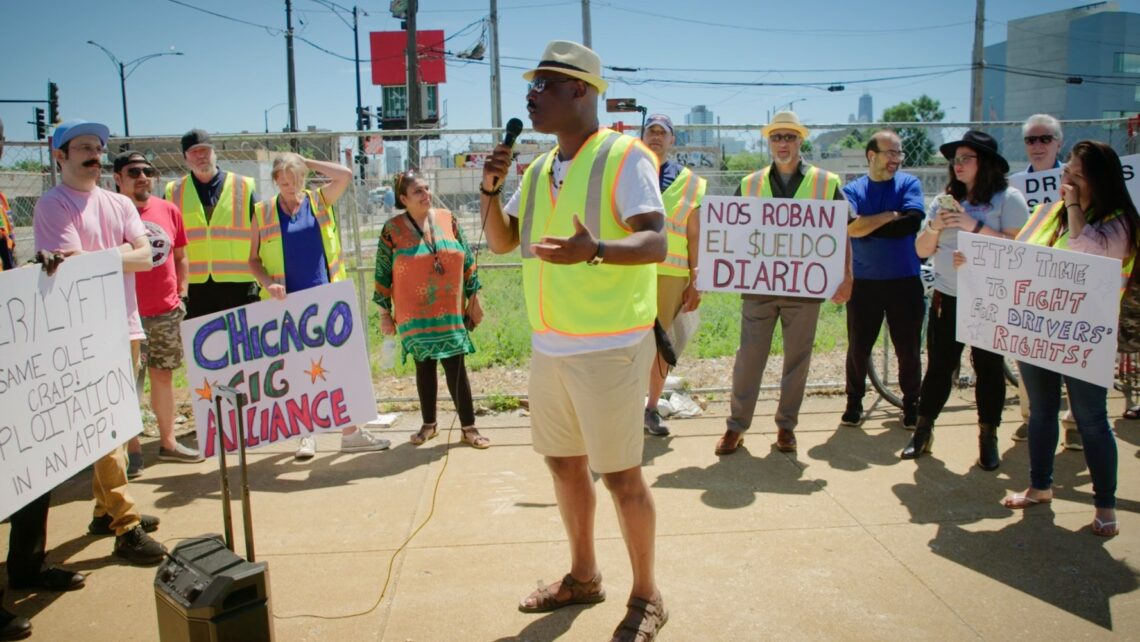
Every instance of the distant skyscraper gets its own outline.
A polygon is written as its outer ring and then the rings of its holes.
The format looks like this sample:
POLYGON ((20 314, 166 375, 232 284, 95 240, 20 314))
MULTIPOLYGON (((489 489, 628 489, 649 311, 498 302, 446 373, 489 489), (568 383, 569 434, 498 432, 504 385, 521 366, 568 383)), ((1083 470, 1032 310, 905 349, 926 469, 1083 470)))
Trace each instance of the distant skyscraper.
MULTIPOLYGON (((702 125, 708 125, 715 124, 715 116, 713 112, 707 109, 705 105, 698 105, 693 107, 689 113, 685 115, 685 123, 693 125, 697 124, 702 125)), ((715 132, 710 129, 688 131, 687 144, 691 146, 695 146, 710 147, 715 146, 715 132)))
POLYGON ((874 117, 872 97, 869 93, 864 92, 859 98, 858 115, 858 122, 867 123, 874 121, 874 117))

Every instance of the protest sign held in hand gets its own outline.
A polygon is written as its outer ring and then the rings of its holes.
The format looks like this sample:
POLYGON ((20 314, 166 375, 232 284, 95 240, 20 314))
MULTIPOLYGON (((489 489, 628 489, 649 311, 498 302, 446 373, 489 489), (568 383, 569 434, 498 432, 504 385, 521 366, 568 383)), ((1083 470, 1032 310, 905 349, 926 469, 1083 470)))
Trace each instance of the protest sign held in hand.
MULTIPOLYGON (((246 447, 251 449, 315 433, 339 430, 373 420, 378 416, 364 334, 367 330, 357 309, 352 281, 342 281, 290 294, 282 301, 268 300, 183 322, 182 335, 199 445, 207 458, 216 454, 218 437, 212 388, 221 383, 245 392, 249 400, 243 411, 246 447)), ((223 402, 223 431, 227 453, 237 449, 235 409, 223 402)))
POLYGON ((0 272, 0 409, 0 518, 4 518, 77 473, 143 430, 132 368, 121 258, 117 249, 67 258, 50 278, 38 265, 0 272))
MULTIPOLYGON (((1008 179, 1011 186, 1019 190, 1026 197, 1027 203, 1031 209, 1042 203, 1052 203, 1060 199, 1060 185, 1062 169, 1058 168, 1037 172, 1021 172, 1009 175, 1008 179)), ((1134 203, 1140 203, 1140 154, 1121 156, 1121 161, 1125 180, 1129 193, 1134 203)))
POLYGON ((1105 387, 1112 387, 1116 352, 1122 263, 1116 259, 962 232, 958 245, 967 259, 958 274, 957 340, 1053 371, 1105 387))
POLYGON ((843 281, 846 259, 848 203, 842 200, 813 200, 707 196, 700 207, 700 245, 697 287, 701 290, 780 295, 825 299, 830 297, 843 281))

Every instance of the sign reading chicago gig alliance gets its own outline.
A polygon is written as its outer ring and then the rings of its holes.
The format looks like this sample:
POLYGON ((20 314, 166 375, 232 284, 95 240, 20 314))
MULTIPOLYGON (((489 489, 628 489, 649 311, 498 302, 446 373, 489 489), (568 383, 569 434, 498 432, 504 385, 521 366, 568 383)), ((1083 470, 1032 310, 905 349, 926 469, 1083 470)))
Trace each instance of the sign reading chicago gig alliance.
MULTIPOLYGON (((182 334, 199 444, 205 456, 217 454, 218 428, 213 388, 220 383, 239 389, 249 397, 242 416, 247 448, 251 449, 320 432, 336 431, 376 419, 377 413, 364 332, 351 281, 342 281, 290 294, 283 301, 267 300, 182 323, 182 334)), ((237 450, 235 409, 223 401, 223 434, 227 452, 237 450)))

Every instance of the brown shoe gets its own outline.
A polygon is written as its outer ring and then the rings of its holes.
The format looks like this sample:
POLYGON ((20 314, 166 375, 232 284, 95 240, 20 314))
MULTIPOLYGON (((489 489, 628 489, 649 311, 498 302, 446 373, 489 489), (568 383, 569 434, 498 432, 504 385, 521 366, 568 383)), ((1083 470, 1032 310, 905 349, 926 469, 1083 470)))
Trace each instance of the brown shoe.
POLYGON ((588 582, 578 582, 568 572, 560 582, 536 590, 519 603, 518 610, 525 613, 539 613, 553 611, 566 606, 581 604, 595 604, 604 601, 606 596, 600 573, 588 582), (566 597, 559 599, 559 593, 567 593, 566 597))
POLYGON ((795 452, 797 449, 797 442, 793 431, 788 429, 780 428, 778 430, 776 444, 776 448, 781 452, 795 452))
POLYGON ((625 617, 614 631, 611 642, 652 642, 668 620, 669 614, 664 606, 662 598, 658 597, 656 601, 651 602, 632 596, 627 603, 627 611, 625 617))
POLYGON ((718 440, 715 449, 715 455, 728 455, 734 453, 744 441, 743 433, 731 430, 726 430, 725 434, 718 440))

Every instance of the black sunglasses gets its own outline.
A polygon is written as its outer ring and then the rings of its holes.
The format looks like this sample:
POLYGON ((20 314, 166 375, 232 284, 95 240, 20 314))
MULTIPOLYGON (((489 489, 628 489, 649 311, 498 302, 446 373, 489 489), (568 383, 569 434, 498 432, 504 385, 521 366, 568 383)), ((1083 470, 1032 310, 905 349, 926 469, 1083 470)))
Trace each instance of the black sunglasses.
POLYGON ((126 168, 125 173, 129 178, 136 179, 140 177, 140 175, 144 175, 149 178, 155 177, 158 173, 156 169, 148 166, 144 167, 134 167, 126 168))
POLYGON ((1055 136, 1051 135, 1041 135, 1037 136, 1025 136, 1023 140, 1025 145, 1032 145, 1037 143, 1046 144, 1046 145, 1051 143, 1055 140, 1055 136))

